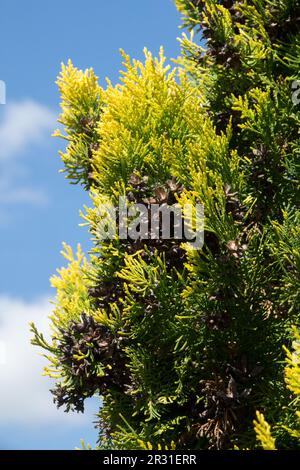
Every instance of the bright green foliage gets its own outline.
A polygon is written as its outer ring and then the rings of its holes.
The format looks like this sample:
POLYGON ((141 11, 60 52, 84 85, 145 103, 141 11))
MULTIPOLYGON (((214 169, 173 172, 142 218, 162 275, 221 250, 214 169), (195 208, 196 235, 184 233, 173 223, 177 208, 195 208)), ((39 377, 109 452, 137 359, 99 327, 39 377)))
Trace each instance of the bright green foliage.
POLYGON ((287 354, 287 361, 288 365, 285 370, 285 378, 288 388, 296 395, 300 395, 300 334, 295 328, 294 333, 293 352, 286 350, 287 354))
POLYGON ((95 127, 99 119, 103 103, 102 102, 101 90, 98 84, 97 78, 92 69, 83 72, 75 68, 70 60, 67 66, 62 65, 62 70, 57 82, 61 94, 62 100, 61 106, 62 112, 58 120, 66 128, 66 135, 62 135, 58 129, 53 135, 65 138, 68 142, 66 153, 60 152, 60 154, 69 178, 75 182, 83 181, 87 184, 90 178, 89 174, 91 170, 89 161, 94 144, 97 144, 97 136, 95 131, 95 127))
POLYGON ((124 67, 119 84, 101 89, 92 70, 81 72, 69 62, 62 70, 58 83, 62 97, 61 123, 65 126, 66 151, 61 154, 67 176, 73 182, 80 182, 91 196, 91 207, 84 209, 82 216, 92 235, 93 247, 87 260, 80 251, 75 258, 70 248, 64 248, 70 264, 52 281, 57 290, 57 300, 52 320, 53 342, 49 345, 33 326, 34 342, 50 352, 50 375, 61 378, 54 392, 57 405, 82 411, 85 397, 101 394, 103 404, 99 412, 99 448, 135 449, 164 448, 188 449, 217 448, 253 448, 257 446, 253 423, 257 408, 265 413, 267 420, 277 424, 271 432, 262 414, 257 415, 256 430, 263 447, 293 448, 299 445, 294 435, 284 430, 293 426, 295 406, 290 393, 297 385, 297 375, 292 366, 284 370, 282 346, 291 342, 291 326, 299 323, 300 269, 299 107, 292 99, 292 82, 296 77, 300 43, 300 2, 296 0, 215 1, 177 0, 176 4, 184 16, 184 22, 194 35, 181 37, 182 54, 175 69, 167 65, 162 49, 157 59, 145 50, 145 62, 133 61, 123 53, 124 67), (121 240, 117 235, 111 240, 100 240, 98 229, 102 222, 99 204, 117 204, 119 196, 125 196, 129 202, 203 203, 205 207, 205 233, 203 249, 193 250, 185 243, 169 240, 164 242, 121 240))
POLYGON ((271 429, 269 424, 265 421, 264 417, 261 413, 257 412, 256 415, 256 419, 254 422, 254 427, 258 441, 260 442, 264 450, 276 450, 275 447, 275 441, 271 434, 271 429))
MULTIPOLYGON (((294 340, 292 344, 292 352, 285 348, 287 356, 286 360, 287 364, 285 370, 285 380, 287 387, 295 396, 293 403, 293 407, 295 408, 295 423, 293 423, 293 429, 286 426, 282 426, 284 431, 286 431, 299 445, 300 439, 300 365, 300 335, 298 330, 294 327, 294 340)), ((258 412, 256 414, 256 419, 254 422, 254 428, 256 433, 257 439, 261 444, 264 450, 275 450, 275 441, 271 434, 271 429, 269 424, 265 421, 264 416, 258 412)))

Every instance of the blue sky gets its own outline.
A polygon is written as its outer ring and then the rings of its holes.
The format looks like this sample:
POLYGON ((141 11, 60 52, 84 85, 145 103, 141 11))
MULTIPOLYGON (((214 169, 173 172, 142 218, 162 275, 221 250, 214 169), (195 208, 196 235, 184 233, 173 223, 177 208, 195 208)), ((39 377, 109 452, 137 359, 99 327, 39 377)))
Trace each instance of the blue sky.
POLYGON ((71 58, 76 66, 82 68, 93 67, 101 84, 105 85, 105 76, 117 83, 121 63, 119 48, 123 49, 133 57, 142 59, 144 46, 156 53, 162 44, 168 57, 176 57, 179 53, 179 45, 176 39, 180 34, 180 18, 172 0, 116 0, 109 2, 102 0, 54 0, 50 2, 1 0, 0 37, 1 43, 0 80, 5 81, 7 90, 6 105, 0 105, 0 253, 1 257, 0 286, 0 449, 71 449, 78 446, 81 438, 93 444, 97 434, 92 425, 99 401, 90 399, 85 416, 69 415, 55 408, 48 390, 53 384, 41 376, 42 360, 29 344, 28 323, 32 319, 42 328, 47 329, 47 316, 51 310, 49 299, 53 294, 49 286, 49 278, 62 263, 60 254, 62 240, 75 246, 79 241, 87 251, 90 239, 85 229, 79 227, 79 210, 89 199, 80 187, 69 185, 58 171, 62 167, 57 153, 64 143, 50 137, 59 111, 59 98, 55 82, 61 63, 71 58))

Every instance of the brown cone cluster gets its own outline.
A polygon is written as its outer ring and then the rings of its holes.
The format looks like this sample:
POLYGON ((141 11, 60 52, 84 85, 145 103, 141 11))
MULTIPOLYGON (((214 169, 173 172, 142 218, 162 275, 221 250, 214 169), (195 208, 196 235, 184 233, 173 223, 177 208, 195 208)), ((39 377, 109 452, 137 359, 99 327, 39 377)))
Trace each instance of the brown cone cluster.
POLYGON ((97 323, 92 316, 83 313, 79 322, 73 321, 67 329, 60 331, 61 335, 59 338, 60 363, 62 368, 66 368, 69 376, 73 378, 72 386, 67 387, 60 384, 52 392, 54 396, 54 400, 58 407, 66 405, 68 409, 72 408, 78 411, 83 411, 83 402, 86 397, 91 396, 97 391, 104 395, 107 389, 113 385, 122 388, 130 382, 125 365, 125 360, 122 350, 122 346, 124 341, 123 337, 118 336, 114 336, 110 330, 104 326, 97 323))

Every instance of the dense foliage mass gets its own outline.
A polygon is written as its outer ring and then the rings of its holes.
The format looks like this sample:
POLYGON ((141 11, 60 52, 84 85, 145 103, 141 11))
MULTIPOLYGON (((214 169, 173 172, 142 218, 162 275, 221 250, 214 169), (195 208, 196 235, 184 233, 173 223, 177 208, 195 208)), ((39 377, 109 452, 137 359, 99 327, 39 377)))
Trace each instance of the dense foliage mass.
POLYGON ((267 448, 288 448, 300 447, 295 416, 299 416, 299 376, 299 335, 295 340, 286 366, 283 345, 290 349, 295 332, 292 327, 299 324, 300 266, 299 108, 295 81, 300 63, 300 0, 255 0, 251 1, 177 0, 187 32, 181 38, 182 52, 175 69, 167 65, 162 50, 157 59, 145 50, 145 63, 133 60, 123 53, 124 67, 119 85, 100 88, 93 70, 80 71, 70 62, 62 68, 58 83, 62 99, 62 111, 59 121, 65 128, 66 150, 61 153, 67 177, 72 183, 81 183, 91 196, 91 207, 85 208, 82 215, 92 235, 93 246, 88 258, 78 249, 76 254, 65 244, 64 255, 70 264, 51 280, 57 291, 56 305, 51 320, 53 335, 49 343, 33 325, 34 343, 46 349, 50 364, 46 372, 58 381, 53 393, 57 405, 82 412, 85 398, 99 394, 101 398, 99 417, 99 447, 119 449, 157 448, 198 449, 252 449, 261 444, 267 448), (123 240, 116 235, 112 240, 100 240, 98 228, 101 223, 100 204, 117 204, 119 196, 125 196, 129 205, 136 202, 166 204, 204 203, 205 209, 205 231, 203 248, 196 250, 182 240, 123 240))

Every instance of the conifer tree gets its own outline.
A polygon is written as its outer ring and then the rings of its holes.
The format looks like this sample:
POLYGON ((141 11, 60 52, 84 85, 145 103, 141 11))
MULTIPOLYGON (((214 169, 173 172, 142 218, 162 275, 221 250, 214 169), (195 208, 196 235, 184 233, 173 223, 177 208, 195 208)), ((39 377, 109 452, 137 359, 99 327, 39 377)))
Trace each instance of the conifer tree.
POLYGON ((289 349, 293 340, 293 325, 299 325, 300 279, 299 107, 296 82, 300 60, 300 0, 175 0, 187 31, 181 38, 182 52, 175 67, 168 66, 162 49, 157 59, 146 50, 144 63, 131 59, 123 52, 124 68, 118 85, 101 88, 92 69, 81 72, 70 62, 62 67, 58 85, 62 99, 60 121, 66 133, 56 132, 68 142, 61 155, 65 173, 71 183, 80 183, 90 195, 91 205, 83 209, 82 216, 91 233, 93 245, 89 256, 64 244, 63 254, 69 263, 51 280, 58 293, 51 320, 53 335, 49 343, 33 324, 33 343, 46 349, 49 362, 46 373, 58 380, 53 392, 56 404, 68 410, 84 411, 84 399, 96 395, 102 396, 99 414, 99 448, 124 449, 174 448, 179 449, 252 449, 258 447, 291 449, 299 447, 299 434, 292 432, 299 402, 294 399, 298 359, 285 370, 283 345, 289 349), (120 195, 130 204, 142 203, 148 206, 154 203, 166 206, 203 203, 205 212, 204 247, 195 250, 184 240, 125 240, 117 235, 105 241, 99 237, 99 227, 104 220, 98 209, 106 204, 117 206, 120 195))

